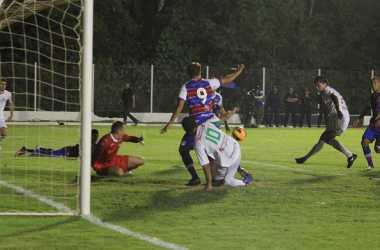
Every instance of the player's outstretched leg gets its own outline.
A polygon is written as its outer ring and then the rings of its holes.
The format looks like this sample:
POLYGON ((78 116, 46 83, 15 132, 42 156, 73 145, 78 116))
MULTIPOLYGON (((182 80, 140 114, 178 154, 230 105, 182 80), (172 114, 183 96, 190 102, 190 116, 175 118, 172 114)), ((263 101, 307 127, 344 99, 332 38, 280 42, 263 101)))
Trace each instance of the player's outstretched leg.
POLYGON ((325 143, 323 140, 319 140, 317 144, 315 144, 308 154, 305 156, 298 158, 295 159, 297 163, 298 164, 302 164, 309 158, 320 151, 323 147, 325 143))
POLYGON ((191 175, 192 176, 191 180, 186 184, 189 186, 191 186, 200 185, 201 183, 200 179, 198 175, 194 166, 194 163, 190 154, 190 150, 188 148, 180 146, 182 147, 179 148, 179 152, 183 162, 186 167, 188 171, 191 175))

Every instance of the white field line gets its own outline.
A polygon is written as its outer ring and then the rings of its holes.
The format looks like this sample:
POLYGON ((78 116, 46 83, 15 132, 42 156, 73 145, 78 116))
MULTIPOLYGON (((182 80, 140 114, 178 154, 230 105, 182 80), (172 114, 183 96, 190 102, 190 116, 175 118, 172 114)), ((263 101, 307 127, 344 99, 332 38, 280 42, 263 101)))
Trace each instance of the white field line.
MULTIPOLYGON (((170 249, 179 250, 187 250, 187 248, 176 245, 176 244, 165 242, 161 240, 154 237, 151 237, 137 233, 122 227, 110 223, 104 222, 99 218, 92 215, 86 215, 81 217, 93 224, 107 228, 143 241, 146 241, 153 244, 170 249)), ((77 211, 73 210, 65 205, 54 201, 45 197, 39 195, 30 190, 27 190, 22 187, 11 184, 0 180, 0 185, 13 189, 17 192, 25 195, 29 197, 34 198, 51 206, 55 208, 68 214, 77 214, 77 211)))
MULTIPOLYGON (((311 173, 315 173, 314 171, 297 168, 293 168, 285 166, 269 164, 265 163, 250 161, 240 161, 242 162, 259 165, 276 168, 280 168, 293 171, 304 172, 311 173)), ((343 176, 361 179, 366 179, 370 178, 373 180, 380 180, 380 178, 367 176, 358 176, 349 174, 337 173, 332 172, 330 173, 323 172, 323 174, 330 174, 339 176, 343 176)))

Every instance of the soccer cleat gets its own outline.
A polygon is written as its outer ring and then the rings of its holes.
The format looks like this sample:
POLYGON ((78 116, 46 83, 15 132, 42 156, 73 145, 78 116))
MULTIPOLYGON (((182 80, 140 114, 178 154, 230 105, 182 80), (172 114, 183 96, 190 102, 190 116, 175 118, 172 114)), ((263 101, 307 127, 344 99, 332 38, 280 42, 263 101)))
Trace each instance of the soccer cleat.
POLYGON ((218 180, 212 179, 212 186, 217 186, 218 187, 223 185, 224 184, 224 180, 218 180))
POLYGON ((239 166, 237 170, 240 175, 244 178, 248 176, 249 174, 250 176, 250 172, 246 170, 240 166, 239 166))
POLYGON ((374 166, 370 166, 366 167, 366 170, 373 170, 374 168, 374 166))
POLYGON ((247 185, 252 181, 252 176, 253 175, 249 174, 244 178, 243 182, 247 185))
POLYGON ((24 145, 19 151, 18 150, 14 156, 15 157, 17 157, 26 153, 26 148, 24 145))
POLYGON ((295 158, 295 160, 297 163, 298 164, 303 164, 307 159, 305 157, 301 157, 299 158, 295 158))
POLYGON ((141 145, 145 146, 145 133, 142 133, 141 137, 142 139, 140 142, 141 145))
POLYGON ((200 185, 201 183, 200 179, 198 178, 200 177, 194 177, 186 184, 189 186, 193 186, 200 185))
POLYGON ((357 154, 353 153, 353 155, 347 159, 347 164, 348 162, 347 167, 348 168, 350 168, 353 164, 357 157, 357 154))

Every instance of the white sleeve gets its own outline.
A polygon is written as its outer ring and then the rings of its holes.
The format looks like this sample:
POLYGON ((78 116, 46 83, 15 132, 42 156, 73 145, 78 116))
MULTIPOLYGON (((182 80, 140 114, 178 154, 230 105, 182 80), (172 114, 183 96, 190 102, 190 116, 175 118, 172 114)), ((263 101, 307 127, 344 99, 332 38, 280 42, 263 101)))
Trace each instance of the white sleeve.
POLYGON ((182 86, 179 93, 179 98, 185 101, 187 100, 187 90, 185 85, 187 84, 185 84, 183 85, 182 86))
POLYGON ((214 90, 218 89, 221 85, 221 80, 218 78, 214 78, 212 79, 207 79, 207 80, 209 83, 212 89, 213 90, 214 90))
POLYGON ((201 166, 203 166, 209 163, 209 162, 205 149, 203 145, 202 140, 196 142, 196 145, 194 145, 194 149, 195 149, 198 160, 201 166))

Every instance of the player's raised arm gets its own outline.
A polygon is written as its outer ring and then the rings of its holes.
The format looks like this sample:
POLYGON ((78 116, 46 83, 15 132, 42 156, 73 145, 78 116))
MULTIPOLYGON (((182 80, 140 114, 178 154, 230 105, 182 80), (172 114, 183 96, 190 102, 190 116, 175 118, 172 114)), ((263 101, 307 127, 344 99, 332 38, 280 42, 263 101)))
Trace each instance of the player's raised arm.
POLYGON ((222 84, 226 84, 231 82, 235 80, 241 73, 245 66, 243 65, 245 64, 239 64, 238 67, 237 71, 235 73, 225 76, 221 78, 221 82, 222 84))
POLYGON ((161 134, 165 133, 171 126, 175 120, 181 112, 183 109, 185 102, 185 101, 179 98, 178 101, 177 106, 173 112, 173 113, 169 121, 166 126, 162 129, 160 131, 161 134))

